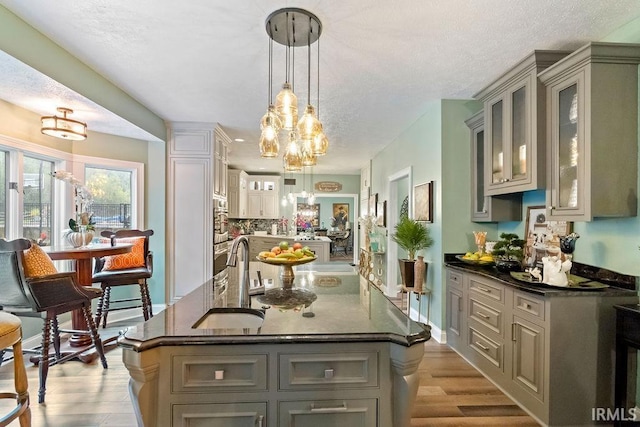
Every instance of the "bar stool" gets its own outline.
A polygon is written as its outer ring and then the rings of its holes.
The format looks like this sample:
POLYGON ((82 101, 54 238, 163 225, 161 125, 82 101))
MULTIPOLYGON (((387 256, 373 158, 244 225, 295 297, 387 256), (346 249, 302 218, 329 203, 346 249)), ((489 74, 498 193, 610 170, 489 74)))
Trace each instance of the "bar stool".
POLYGON ((19 318, 9 313, 0 311, 0 349, 11 347, 13 348, 14 358, 13 362, 14 370, 15 393, 0 393, 0 398, 9 398, 16 399, 17 405, 10 413, 0 418, 0 427, 6 426, 18 417, 21 427, 31 426, 31 414, 29 406, 28 381, 22 353, 22 337, 21 322, 19 318))

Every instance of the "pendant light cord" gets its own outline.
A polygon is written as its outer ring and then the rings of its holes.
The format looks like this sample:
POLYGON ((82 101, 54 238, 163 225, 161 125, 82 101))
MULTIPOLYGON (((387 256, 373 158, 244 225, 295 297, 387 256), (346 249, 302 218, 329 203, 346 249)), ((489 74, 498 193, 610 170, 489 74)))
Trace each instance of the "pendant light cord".
POLYGON ((310 73, 311 63, 310 40, 312 29, 312 21, 310 16, 309 19, 309 30, 307 35, 308 41, 308 105, 311 105, 310 98, 310 84, 311 78, 310 73))

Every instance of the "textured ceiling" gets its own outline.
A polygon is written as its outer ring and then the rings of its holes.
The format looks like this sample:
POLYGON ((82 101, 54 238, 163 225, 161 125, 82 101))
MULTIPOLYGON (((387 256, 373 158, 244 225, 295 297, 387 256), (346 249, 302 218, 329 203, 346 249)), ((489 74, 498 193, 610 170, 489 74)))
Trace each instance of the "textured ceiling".
MULTIPOLYGON (((318 15, 324 30, 320 39, 320 116, 331 144, 329 154, 320 160, 313 173, 358 173, 360 167, 425 113, 425 104, 440 99, 467 99, 534 49, 574 49, 592 40, 600 40, 621 26, 640 16, 640 0, 563 0, 405 0, 401 2, 350 0, 283 1, 261 0, 191 0, 184 2, 165 0, 55 0, 0 0, 0 3, 166 121, 219 122, 232 138, 245 138, 245 143, 234 142, 230 155, 231 165, 251 171, 281 171, 281 161, 260 159, 257 147, 259 121, 267 106, 268 39, 263 22, 270 13, 282 7, 302 7, 318 15)), ((6 55, 0 55, 0 98, 42 114, 53 111, 36 111, 32 99, 51 97, 51 106, 68 97, 83 98, 33 71, 21 71, 26 66, 6 55)), ((147 133, 88 101, 88 116, 75 118, 87 121, 93 130, 149 140, 147 133)), ((306 99, 306 48, 296 48, 296 89, 301 105, 306 99)), ((274 93, 284 80, 284 48, 274 44, 274 93)), ((316 95, 315 68, 312 72, 312 103, 316 95)))

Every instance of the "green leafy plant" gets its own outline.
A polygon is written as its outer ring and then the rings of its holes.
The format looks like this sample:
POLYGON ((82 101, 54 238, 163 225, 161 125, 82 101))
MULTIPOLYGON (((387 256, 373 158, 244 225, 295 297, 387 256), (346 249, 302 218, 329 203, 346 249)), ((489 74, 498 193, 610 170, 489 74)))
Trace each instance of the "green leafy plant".
POLYGON ((402 216, 399 222, 395 225, 394 232, 391 236, 392 240, 402 248, 407 251, 409 260, 415 260, 415 256, 417 251, 428 248, 433 245, 433 240, 430 236, 430 231, 425 225, 406 216, 402 216))
POLYGON ((86 215, 86 218, 81 214, 79 222, 72 218, 70 219, 68 224, 71 231, 75 232, 79 232, 79 226, 84 225, 86 226, 86 230, 95 230, 95 223, 93 219, 93 215, 86 215))
POLYGON ((521 240, 518 235, 513 233, 502 233, 500 236, 501 239, 495 245, 492 252, 493 256, 503 259, 508 260, 522 261, 524 254, 523 249, 525 242, 522 238, 521 240))

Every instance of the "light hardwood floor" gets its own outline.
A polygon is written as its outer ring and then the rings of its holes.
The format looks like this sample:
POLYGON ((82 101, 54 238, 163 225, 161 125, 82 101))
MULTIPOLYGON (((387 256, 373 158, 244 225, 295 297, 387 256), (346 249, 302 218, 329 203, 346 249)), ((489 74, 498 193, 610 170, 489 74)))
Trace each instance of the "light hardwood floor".
MULTIPOLYGON (((444 426, 538 426, 537 423, 450 348, 432 340, 425 344, 425 355, 419 368, 420 384, 418 395, 412 414, 411 427, 444 426)), ((72 361, 50 368, 47 384, 46 404, 37 405, 38 369, 31 365, 27 366, 30 389, 33 427, 68 427, 119 426, 134 427, 136 423, 128 393, 128 373, 121 361, 122 353, 118 347, 107 352, 109 369, 103 370, 97 360, 90 364, 72 361)), ((10 362, 0 366, 0 392, 13 390, 12 367, 10 362)), ((9 411, 9 403, 4 398, 0 403, 0 414, 9 411)), ((19 426, 16 420, 11 426, 19 426)))

